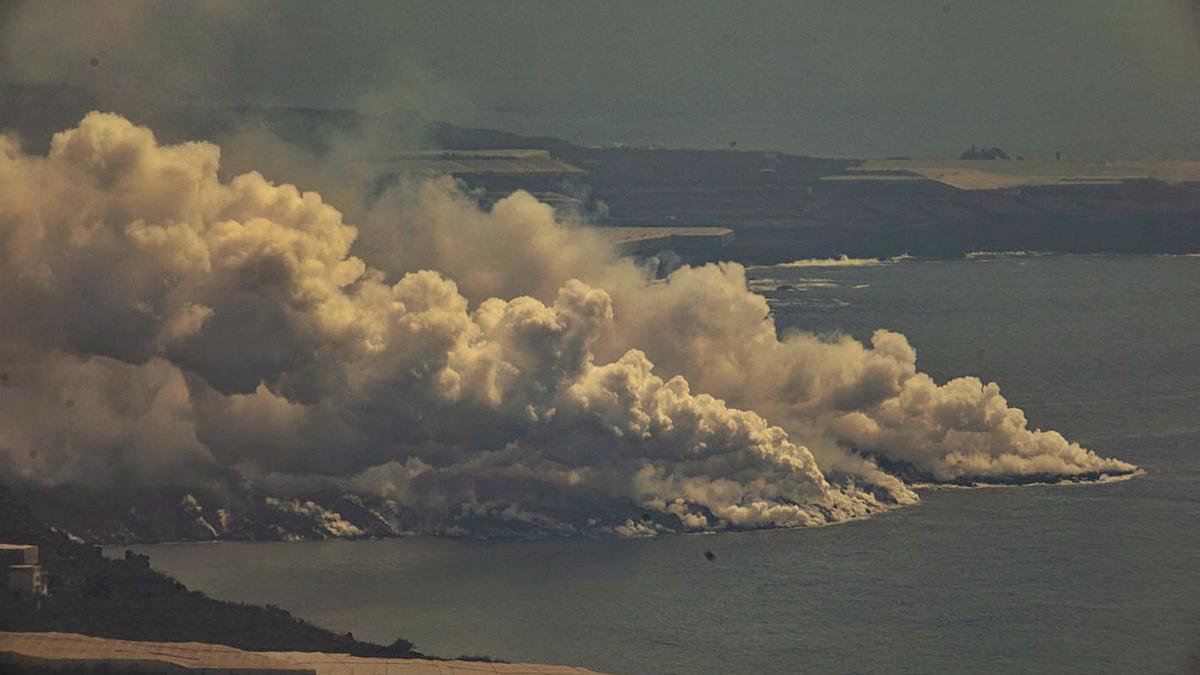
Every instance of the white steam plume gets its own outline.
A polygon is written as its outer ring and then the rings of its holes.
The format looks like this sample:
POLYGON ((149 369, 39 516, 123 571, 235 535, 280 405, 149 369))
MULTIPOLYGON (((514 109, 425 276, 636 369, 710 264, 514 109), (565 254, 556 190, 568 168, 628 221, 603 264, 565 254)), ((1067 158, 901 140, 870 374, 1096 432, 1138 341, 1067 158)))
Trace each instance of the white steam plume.
POLYGON ((351 255, 358 231, 319 196, 248 173, 224 182, 218 177, 219 149, 208 143, 159 146, 151 132, 114 115, 91 113, 74 129, 55 135, 48 157, 28 156, 8 140, 0 148, 0 477, 42 484, 198 481, 233 470, 268 485, 330 484, 376 494, 428 513, 487 513, 568 531, 589 520, 621 522, 623 504, 676 519, 682 529, 805 525, 837 521, 916 499, 910 489, 875 462, 937 480, 1086 476, 1134 471, 1127 463, 1098 457, 1052 432, 1031 431, 993 386, 962 378, 939 387, 915 369, 915 354, 902 335, 880 331, 868 347, 847 338, 830 343, 799 332, 779 340, 763 299, 748 291, 741 265, 682 268, 660 283, 525 193, 516 193, 484 213, 448 179, 398 187, 363 217, 372 249, 351 255))
POLYGON ((399 190, 364 219, 369 232, 386 229, 395 246, 385 248, 395 257, 368 255, 374 264, 397 273, 418 264, 435 268, 458 280, 463 293, 473 301, 487 296, 489 288, 546 298, 567 278, 575 277, 608 290, 616 307, 613 328, 603 333, 595 349, 602 358, 615 358, 631 347, 644 351, 663 375, 681 375, 698 390, 717 396, 735 406, 755 410, 806 442, 825 471, 846 470, 902 490, 897 483, 854 455, 868 455, 907 465, 925 480, 1014 480, 1131 472, 1135 467, 1117 460, 1103 459, 1054 433, 1030 430, 1021 410, 1009 407, 995 384, 964 377, 939 386, 916 368, 916 353, 902 334, 878 330, 868 346, 846 336, 833 341, 799 331, 779 337, 765 298, 749 291, 743 266, 732 263, 683 268, 656 283, 585 233, 555 220, 554 210, 519 192, 484 214, 447 180, 399 190))

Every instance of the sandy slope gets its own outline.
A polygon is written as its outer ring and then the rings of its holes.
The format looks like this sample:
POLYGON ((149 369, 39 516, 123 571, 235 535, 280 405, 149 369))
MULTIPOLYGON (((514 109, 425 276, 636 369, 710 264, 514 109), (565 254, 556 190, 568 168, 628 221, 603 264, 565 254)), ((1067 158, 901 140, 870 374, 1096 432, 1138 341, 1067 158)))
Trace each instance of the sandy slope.
POLYGON ((69 633, 34 633, 0 632, 0 665, 108 667, 159 672, 166 670, 202 670, 207 673, 314 673, 318 675, 377 673, 431 673, 441 675, 490 673, 512 675, 586 675, 595 671, 575 667, 528 664, 501 664, 461 661, 438 661, 418 659, 380 659, 314 652, 251 652, 220 645, 190 642, 172 643, 107 639, 69 633))

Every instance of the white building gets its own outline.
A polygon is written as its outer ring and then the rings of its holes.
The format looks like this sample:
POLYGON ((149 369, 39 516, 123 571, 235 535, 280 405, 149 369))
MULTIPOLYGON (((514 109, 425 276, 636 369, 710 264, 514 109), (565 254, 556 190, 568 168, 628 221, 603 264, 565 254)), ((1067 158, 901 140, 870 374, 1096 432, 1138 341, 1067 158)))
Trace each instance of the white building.
POLYGON ((37 545, 19 544, 6 544, 0 543, 0 567, 6 570, 7 587, 11 590, 38 595, 45 595, 47 590, 44 576, 39 563, 38 549, 37 545))

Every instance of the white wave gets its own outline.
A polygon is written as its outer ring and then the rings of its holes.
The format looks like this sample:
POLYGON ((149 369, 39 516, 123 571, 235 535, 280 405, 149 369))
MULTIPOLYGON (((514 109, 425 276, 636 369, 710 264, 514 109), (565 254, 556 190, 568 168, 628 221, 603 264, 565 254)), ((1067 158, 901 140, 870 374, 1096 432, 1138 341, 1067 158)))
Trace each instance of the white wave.
POLYGON ((774 265, 758 266, 752 266, 747 269, 784 268, 805 268, 809 267, 820 268, 843 267, 868 267, 893 264, 914 258, 906 253, 888 258, 852 258, 845 254, 832 258, 817 258, 799 259, 791 262, 774 265))
POLYGON ((749 290, 756 292, 797 291, 805 291, 815 288, 837 288, 841 285, 831 279, 815 278, 781 279, 765 278, 749 279, 747 283, 749 290))
POLYGON ((1113 474, 1103 474, 1096 478, 1088 479, 1081 479, 1068 476, 1056 481, 1010 482, 995 483, 991 482, 974 482, 969 484, 953 483, 916 482, 909 483, 909 487, 918 491, 997 489, 1007 489, 1037 487, 1053 487, 1092 486, 1123 482, 1146 474, 1145 470, 1139 468, 1129 472, 1113 474))
POLYGON ((829 298, 831 299, 805 300, 769 300, 768 305, 772 310, 800 308, 819 309, 838 309, 849 307, 851 303, 837 298, 829 298))
POLYGON ((1054 252, 1044 251, 1008 250, 1006 251, 973 251, 963 255, 964 259, 974 261, 982 261, 1013 258, 1038 257, 1052 256, 1054 252))

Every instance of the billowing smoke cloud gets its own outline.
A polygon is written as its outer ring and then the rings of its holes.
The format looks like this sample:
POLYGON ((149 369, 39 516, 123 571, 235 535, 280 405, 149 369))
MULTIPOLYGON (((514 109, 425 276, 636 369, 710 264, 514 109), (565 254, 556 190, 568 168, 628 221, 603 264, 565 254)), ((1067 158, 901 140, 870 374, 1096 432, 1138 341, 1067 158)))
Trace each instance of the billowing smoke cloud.
MULTIPOLYGON (((629 509, 650 512, 682 529, 807 525, 837 521, 917 500, 905 480, 1018 480, 1128 473, 1135 467, 1088 451, 1054 433, 1030 430, 1021 411, 1008 406, 995 385, 964 377, 939 386, 915 368, 915 352, 901 335, 880 330, 868 346, 848 338, 831 341, 800 333, 778 337, 764 299, 748 290, 741 265, 683 267, 661 282, 525 193, 516 193, 484 212, 449 179, 399 185, 362 214, 364 238, 316 193, 270 182, 254 171, 222 181, 215 144, 159 145, 151 132, 113 115, 91 113, 74 129, 55 135, 48 156, 30 156, 6 140, 0 149, 0 477, 39 484, 200 483, 234 473, 280 494, 324 487, 381 497, 411 511, 527 522, 547 531, 596 526, 635 532, 646 525, 626 519, 629 509)), ((284 499, 273 504, 286 512, 324 514, 319 505, 284 499)))
POLYGON ((365 218, 369 231, 385 229, 395 246, 383 248, 397 257, 371 256, 375 265, 397 272, 417 264, 431 266, 458 280, 463 293, 475 302, 494 289, 546 298, 568 278, 577 277, 610 291, 616 310, 612 330, 605 331, 594 350, 608 360, 634 347, 645 352, 663 376, 680 375, 698 390, 715 395, 737 407, 755 410, 806 442, 825 470, 848 470, 896 487, 893 479, 877 474, 860 456, 876 456, 925 480, 997 480, 1128 472, 1134 468, 1120 461, 1103 459, 1054 433, 1030 430, 1021 410, 1009 407, 995 384, 962 377, 939 387, 916 367, 916 353, 902 334, 878 330, 869 347, 847 336, 832 340, 799 331, 779 338, 765 299, 749 291, 743 267, 733 263, 681 268, 664 281, 652 282, 625 260, 616 260, 595 240, 556 221, 552 209, 518 193, 485 214, 448 182, 436 182, 398 193, 365 218))

